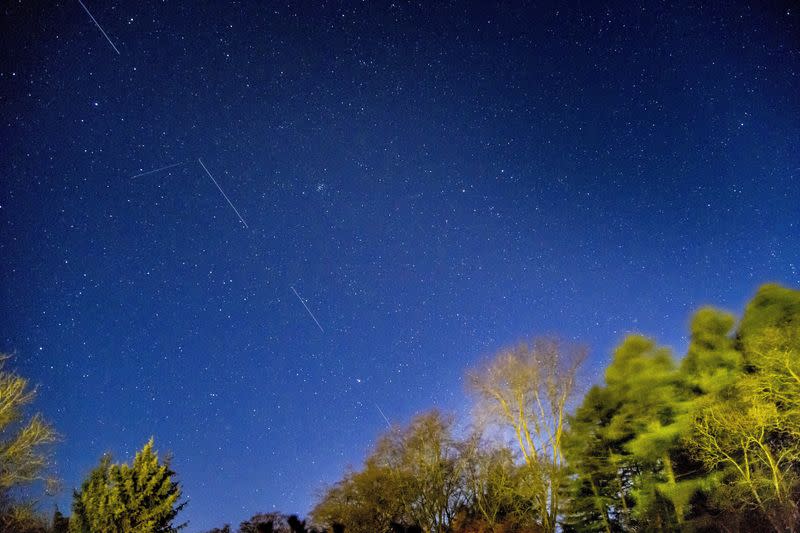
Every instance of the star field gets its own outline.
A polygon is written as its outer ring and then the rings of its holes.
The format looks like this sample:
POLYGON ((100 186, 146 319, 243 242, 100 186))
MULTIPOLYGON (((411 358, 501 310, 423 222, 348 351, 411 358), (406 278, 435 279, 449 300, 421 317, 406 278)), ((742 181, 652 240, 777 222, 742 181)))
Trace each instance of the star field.
POLYGON ((15 353, 13 367, 41 386, 36 406, 64 437, 56 449, 57 471, 67 490, 50 501, 68 509, 70 493, 105 450, 127 460, 152 434, 159 450, 170 451, 189 503, 184 514, 192 532, 239 521, 259 511, 307 512, 321 483, 336 480, 348 464, 358 464, 387 421, 402 421, 432 405, 467 412, 461 377, 468 365, 525 335, 553 333, 588 344, 592 351, 584 380, 593 380, 624 333, 640 330, 680 349, 689 313, 703 303, 738 310, 763 281, 800 286, 800 12, 790 4, 711 6, 693 2, 559 6, 545 2, 386 3, 128 2, 84 1, 108 40, 78 2, 13 2, 2 7, 0 65, 0 350, 15 353))

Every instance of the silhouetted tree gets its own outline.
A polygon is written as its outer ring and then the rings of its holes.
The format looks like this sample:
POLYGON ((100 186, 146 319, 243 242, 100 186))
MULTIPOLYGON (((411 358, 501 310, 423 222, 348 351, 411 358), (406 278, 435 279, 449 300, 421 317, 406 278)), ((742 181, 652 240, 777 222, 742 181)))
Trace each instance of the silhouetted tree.
POLYGON ((64 516, 56 507, 53 518, 52 533, 68 533, 69 529, 69 518, 64 516))
POLYGON ((222 528, 213 528, 213 529, 206 532, 207 533, 231 533, 231 527, 229 524, 225 524, 222 528))
POLYGON ((258 513, 247 520, 242 522, 239 527, 239 533, 290 533, 290 529, 288 519, 285 515, 275 512, 270 513, 258 513))
POLYGON ((301 521, 296 515, 291 515, 288 519, 288 524, 292 533, 307 533, 306 524, 305 520, 301 521))

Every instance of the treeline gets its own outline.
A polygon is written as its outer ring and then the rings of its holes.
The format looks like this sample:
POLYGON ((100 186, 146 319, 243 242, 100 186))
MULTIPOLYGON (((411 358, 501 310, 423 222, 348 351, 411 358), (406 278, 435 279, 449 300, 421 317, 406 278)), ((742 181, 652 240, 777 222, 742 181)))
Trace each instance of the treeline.
POLYGON ((602 382, 576 399, 578 370, 585 355, 580 348, 550 340, 538 340, 501 351, 481 366, 466 373, 476 413, 466 434, 455 432, 452 416, 433 411, 418 416, 408 426, 394 428, 380 438, 361 469, 349 472, 325 492, 311 513, 314 522, 356 533, 383 533, 417 527, 426 532, 488 533, 611 532, 630 531, 785 532, 800 530, 800 292, 769 284, 759 290, 738 322, 732 314, 713 308, 700 309, 691 319, 689 349, 680 360, 654 340, 640 335, 629 335, 615 350, 602 382))
MULTIPOLYGON (((408 425, 393 427, 379 438, 362 466, 323 491, 308 520, 276 513, 258 514, 239 524, 238 533, 519 533, 655 531, 738 532, 800 532, 800 291, 767 284, 758 291, 740 319, 716 308, 702 308, 691 318, 689 350, 680 358, 644 335, 628 335, 614 352, 601 383, 584 392, 578 377, 587 352, 579 346, 551 339, 538 339, 503 350, 465 374, 474 404, 472 419, 457 424, 453 415, 434 410, 418 415, 408 425)), ((58 511, 46 519, 22 489, 33 485, 52 492, 56 484, 47 476, 51 447, 59 438, 39 414, 27 419, 24 412, 36 395, 25 379, 3 369, 6 358, 0 359, 0 533, 172 533, 187 527, 177 518, 186 503, 168 459, 159 458, 151 439, 128 465, 105 455, 73 494, 70 517, 58 511)), ((232 533, 230 524, 208 533, 232 533)))

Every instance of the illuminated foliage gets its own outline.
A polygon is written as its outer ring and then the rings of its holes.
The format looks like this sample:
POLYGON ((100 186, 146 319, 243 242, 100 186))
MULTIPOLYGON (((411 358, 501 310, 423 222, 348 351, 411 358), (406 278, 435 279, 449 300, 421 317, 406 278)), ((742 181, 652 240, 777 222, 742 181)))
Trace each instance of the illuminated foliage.
POLYGON ((43 473, 48 464, 49 458, 45 448, 56 440, 56 435, 51 426, 45 422, 41 416, 37 414, 27 421, 24 420, 24 409, 35 399, 36 391, 30 387, 27 379, 3 370, 3 366, 8 357, 0 354, 0 440, 0 494, 4 495, 13 488, 43 479, 43 473))
POLYGON ((170 470, 168 462, 160 462, 151 439, 136 455, 132 465, 112 463, 110 455, 105 455, 83 484, 80 490, 74 493, 70 529, 71 533, 93 533, 102 531, 109 533, 169 533, 177 531, 185 526, 172 524, 185 503, 180 502, 181 490, 177 482, 173 481, 174 472, 170 470))
POLYGON ((585 357, 585 349, 539 338, 530 345, 525 344, 500 352, 483 367, 469 373, 470 385, 476 396, 480 409, 490 422, 513 433, 518 452, 526 469, 524 474, 527 480, 523 487, 529 492, 524 500, 534 503, 536 517, 544 531, 551 532, 556 530, 563 495, 567 480, 564 467, 563 440, 566 427, 567 406, 575 387, 578 369, 585 357))
POLYGON ((38 481, 43 482, 48 489, 54 482, 45 475, 50 460, 49 447, 56 439, 56 434, 52 427, 38 414, 26 419, 25 410, 35 399, 36 391, 30 387, 27 379, 2 369, 9 356, 0 354, 0 532, 7 532, 41 531, 44 522, 38 514, 32 502, 18 499, 17 491, 38 481))

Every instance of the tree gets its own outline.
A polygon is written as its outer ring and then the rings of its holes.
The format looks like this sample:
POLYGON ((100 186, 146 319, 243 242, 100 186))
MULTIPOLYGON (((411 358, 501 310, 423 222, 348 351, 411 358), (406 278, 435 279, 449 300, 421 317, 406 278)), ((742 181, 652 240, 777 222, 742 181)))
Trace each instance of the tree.
POLYGON ((238 533, 289 533, 295 531, 291 528, 292 518, 297 519, 297 517, 287 517, 287 516, 278 512, 271 512, 269 513, 259 513, 240 523, 238 533))
POLYGON ((0 531, 21 531, 24 524, 38 523, 40 519, 36 514, 30 502, 17 502, 13 496, 14 490, 37 481, 52 482, 44 476, 49 463, 49 446, 56 441, 57 435, 51 426, 38 413, 26 420, 25 410, 36 398, 36 390, 30 387, 27 379, 3 369, 9 356, 0 354, 0 531))
POLYGON ((535 486, 528 467, 516 461, 513 449, 484 435, 485 428, 480 429, 476 428, 470 436, 461 443, 461 460, 464 467, 463 484, 466 497, 453 522, 453 531, 460 533, 524 533, 541 531, 531 487, 535 486))
POLYGON ((363 471, 349 473, 344 479, 326 491, 311 513, 315 523, 331 525, 338 524, 345 526, 347 531, 380 533, 392 531, 398 527, 420 526, 426 532, 447 531, 456 513, 466 502, 463 480, 465 469, 461 454, 461 443, 452 436, 452 418, 435 411, 416 416, 406 428, 394 428, 380 438, 373 453, 366 459, 363 471))
POLYGON ((25 503, 14 503, 6 508, 0 517, 0 533, 48 533, 47 520, 37 510, 35 504, 27 502, 25 503))
POLYGON ((348 533, 391 533, 393 523, 404 523, 408 520, 404 513, 404 505, 399 492, 396 474, 370 456, 361 471, 350 471, 339 481, 324 491, 311 513, 312 518, 315 523, 333 527, 337 525, 343 526, 348 533))
POLYGON ((160 462, 157 453, 153 448, 153 438, 136 455, 132 465, 112 463, 111 455, 104 455, 100 463, 83 483, 80 490, 74 492, 70 531, 74 533, 91 533, 101 531, 111 533, 171 533, 184 528, 185 524, 176 526, 172 523, 186 502, 179 502, 182 493, 179 484, 173 480, 174 473, 169 466, 169 461, 160 462))
POLYGON ((775 406, 752 398, 747 398, 735 405, 708 407, 697 420, 695 426, 695 435, 690 444, 699 458, 705 463, 709 470, 716 470, 722 473, 724 488, 718 488, 716 502, 723 509, 734 505, 758 510, 773 523, 776 531, 784 531, 786 526, 773 516, 773 509, 784 509, 792 504, 790 500, 793 485, 798 482, 793 467, 800 459, 800 442, 794 439, 786 440, 779 446, 775 446, 773 435, 782 430, 782 421, 775 406))
POLYGON ((452 434, 453 418, 434 410, 415 417, 408 427, 388 432, 378 443, 374 459, 390 470, 397 485, 404 512, 414 524, 419 525, 424 531, 435 532, 447 530, 458 509, 464 502, 463 479, 464 465, 461 459, 461 447, 452 434))
POLYGON ((52 533, 69 533, 69 518, 64 516, 56 507, 53 517, 52 522, 52 533))
POLYGON ((515 471, 516 467, 511 449, 501 446, 495 446, 482 442, 481 434, 475 433, 464 444, 462 452, 465 466, 464 482, 468 500, 466 507, 459 512, 459 524, 461 529, 467 529, 466 524, 471 524, 470 529, 477 529, 475 524, 479 523, 488 531, 496 530, 509 514, 511 503, 508 496, 514 492, 515 471))
POLYGON ((740 378, 743 371, 743 359, 741 351, 737 349, 732 333, 736 320, 732 314, 710 307, 701 308, 693 317, 690 325, 691 341, 686 355, 680 364, 680 372, 683 383, 695 398, 702 396, 713 402, 727 394, 740 378))
POLYGON ((747 305, 738 330, 738 339, 745 340, 753 335, 757 335, 767 329, 774 328, 785 331, 800 331, 800 291, 791 289, 775 284, 766 284, 759 288, 754 298, 747 305))
POLYGON ((580 532, 619 532, 630 528, 632 520, 631 509, 634 504, 632 497, 633 478, 639 473, 624 446, 629 439, 629 434, 612 431, 609 424, 622 406, 613 396, 614 392, 605 387, 595 386, 589 390, 583 401, 569 421, 569 430, 565 436, 564 449, 572 479, 569 504, 565 519, 566 530, 580 532))
POLYGON ((24 409, 35 399, 36 390, 29 387, 28 380, 15 374, 2 370, 9 356, 0 354, 0 496, 5 496, 14 488, 43 479, 43 473, 48 465, 49 457, 46 447, 56 441, 56 432, 43 419, 38 413, 26 422, 24 420, 24 409))
POLYGON ((800 292, 772 285, 763 286, 748 305, 735 339, 730 339, 740 352, 741 368, 726 392, 713 394, 695 418, 692 438, 687 440, 687 446, 719 480, 710 500, 722 514, 739 522, 767 522, 774 531, 793 531, 800 520, 797 502, 800 490, 800 364, 800 292), (745 512, 750 519, 742 519, 745 512))
MULTIPOLYGON (((277 512, 271 512, 267 513, 257 513, 246 520, 241 522, 237 531, 239 533, 316 533, 315 529, 307 529, 305 520, 301 520, 297 515, 287 515, 277 512)), ((221 528, 215 528, 205 533, 231 533, 232 531, 230 524, 226 524, 221 528)))
POLYGON ((698 313, 692 323, 692 341, 689 354, 679 372, 669 350, 640 335, 629 335, 616 350, 605 375, 605 386, 593 387, 571 419, 565 448, 573 474, 572 497, 566 522, 576 531, 618 531, 636 528, 659 531, 686 529, 685 519, 692 513, 692 500, 712 482, 703 472, 701 466, 687 451, 684 440, 691 432, 693 416, 710 390, 721 390, 729 386, 736 371, 737 354, 730 354, 730 341, 724 338, 733 323, 726 316, 710 309, 698 313))
POLYGON ((224 527, 218 528, 214 528, 206 532, 207 533, 232 533, 231 527, 228 523, 222 526, 224 527))
POLYGON ((568 522, 578 531, 617 531, 644 525, 650 529, 661 528, 672 519, 663 515, 663 499, 656 489, 656 484, 674 478, 674 472, 665 469, 671 469, 671 460, 663 460, 663 446, 654 446, 649 439, 640 440, 645 434, 654 432, 672 420, 677 393, 674 362, 668 350, 659 347, 651 340, 638 335, 629 335, 615 351, 612 361, 605 373, 605 386, 593 387, 571 419, 571 427, 565 446, 574 476, 568 522))
POLYGON ((525 467, 527 482, 519 486, 528 490, 543 530, 554 533, 562 507, 562 499, 567 482, 563 452, 563 439, 566 427, 567 407, 576 386, 577 372, 587 353, 583 348, 548 340, 539 339, 530 344, 521 344, 513 348, 501 351, 482 367, 467 374, 480 410, 488 416, 490 422, 513 433, 521 460, 525 467))

